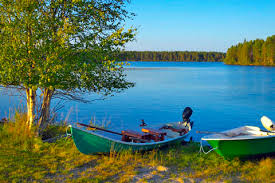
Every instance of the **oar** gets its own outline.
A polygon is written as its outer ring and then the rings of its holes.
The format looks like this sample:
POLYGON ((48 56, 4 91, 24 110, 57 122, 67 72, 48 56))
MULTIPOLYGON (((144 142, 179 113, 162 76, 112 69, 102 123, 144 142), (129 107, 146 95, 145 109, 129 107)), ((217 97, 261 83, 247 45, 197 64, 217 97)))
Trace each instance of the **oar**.
MULTIPOLYGON (((196 133, 207 134, 221 134, 226 136, 233 137, 242 135, 242 134, 242 133, 235 135, 230 135, 226 133, 220 132, 216 132, 202 131, 196 131, 196 133)), ((269 133, 274 133, 275 135, 275 132, 273 132, 265 130, 260 130, 258 131, 269 133)), ((243 134, 243 135, 247 135, 245 134, 243 134)))
POLYGON ((226 133, 218 132, 202 131, 196 131, 196 133, 207 134, 219 134, 228 135, 226 133))
MULTIPOLYGON (((196 133, 209 134, 220 134, 230 137, 234 137, 234 135, 230 135, 226 133, 220 132, 216 132, 202 131, 196 131, 196 133)), ((239 135, 238 133, 237 137, 239 135)), ((236 135, 235 134, 235 136, 236 136, 236 135)))
POLYGON ((123 135, 120 133, 112 131, 97 127, 85 124, 81 123, 76 123, 79 125, 92 128, 103 131, 115 134, 119 135, 123 135))

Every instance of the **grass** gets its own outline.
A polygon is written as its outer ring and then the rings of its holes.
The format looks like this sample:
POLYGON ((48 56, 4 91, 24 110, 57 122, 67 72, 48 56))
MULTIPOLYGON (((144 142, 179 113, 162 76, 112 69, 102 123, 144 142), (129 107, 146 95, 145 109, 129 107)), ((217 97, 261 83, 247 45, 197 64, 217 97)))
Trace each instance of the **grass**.
MULTIPOLYGON (((187 180, 199 181, 203 180, 211 182, 219 181, 230 182, 275 182, 275 171, 274 167, 275 161, 273 157, 257 160, 241 161, 237 159, 229 161, 222 158, 213 152, 206 155, 198 153, 199 149, 198 143, 191 143, 184 146, 180 145, 160 150, 154 150, 143 153, 126 151, 119 153, 112 152, 107 155, 85 155, 80 153, 76 148, 71 138, 63 138, 54 143, 43 143, 40 138, 35 138, 32 131, 27 130, 25 125, 26 115, 17 113, 12 123, 8 123, 0 127, 0 182, 65 182, 166 182, 183 182, 187 180)), ((54 129, 53 135, 59 130, 64 131, 64 127, 51 127, 47 130, 54 129)))

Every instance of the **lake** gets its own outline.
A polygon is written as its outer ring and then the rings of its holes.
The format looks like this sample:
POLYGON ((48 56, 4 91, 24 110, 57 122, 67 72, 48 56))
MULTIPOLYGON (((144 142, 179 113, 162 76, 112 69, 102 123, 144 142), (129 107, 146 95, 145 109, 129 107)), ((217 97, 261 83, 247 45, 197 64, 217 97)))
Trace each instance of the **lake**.
MULTIPOLYGON (((213 131, 219 131, 241 126, 246 125, 252 125, 262 127, 260 119, 264 114, 275 121, 275 67, 249 66, 229 66, 222 63, 190 62, 130 62, 131 64, 126 70, 128 80, 135 82, 136 86, 107 99, 86 104, 74 102, 68 102, 65 106, 59 113, 59 119, 64 120, 67 116, 70 121, 77 121, 86 123, 93 118, 99 123, 108 123, 110 128, 119 131, 122 129, 131 129, 135 130, 139 125, 142 118, 147 123, 153 125, 173 121, 177 121, 181 120, 181 115, 184 108, 188 106, 193 109, 193 114, 190 118, 195 122, 193 133, 196 141, 202 136, 194 133, 196 130, 213 131)), ((14 97, 10 97, 2 94, 0 97, 0 117, 6 116, 9 112, 9 107, 18 105, 20 99, 14 97)), ((91 95, 87 97, 95 97, 91 95)))

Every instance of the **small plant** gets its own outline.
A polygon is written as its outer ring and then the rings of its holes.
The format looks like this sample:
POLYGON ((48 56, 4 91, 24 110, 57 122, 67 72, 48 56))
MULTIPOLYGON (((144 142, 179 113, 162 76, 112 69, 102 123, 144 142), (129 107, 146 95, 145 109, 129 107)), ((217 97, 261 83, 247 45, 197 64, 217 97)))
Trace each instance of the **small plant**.
MULTIPOLYGON (((129 182, 134 180, 147 181, 168 182, 189 179, 193 181, 202 180, 209 182, 223 181, 224 182, 274 182, 275 178, 275 172, 274 168, 275 160, 273 157, 256 160, 241 161, 237 159, 229 161, 222 158, 213 151, 207 155, 199 154, 199 144, 194 142, 183 146, 180 144, 163 149, 156 149, 151 151, 141 152, 134 152, 129 150, 118 153, 112 152, 108 154, 86 155, 79 152, 75 146, 71 138, 62 138, 53 143, 43 143, 40 138, 36 138, 34 132, 25 127, 26 114, 17 112, 13 118, 0 127, 0 182, 29 182, 33 181, 44 182, 129 182)), ((61 125, 59 126, 49 126, 47 130, 51 137, 59 133, 64 133, 66 127, 61 125)))
POLYGON ((27 124, 26 121, 27 121, 27 117, 26 113, 22 113, 16 112, 13 118, 8 120, 9 122, 4 123, 4 124, 2 128, 0 136, 0 140, 1 144, 5 144, 5 146, 11 147, 15 147, 19 149, 25 150, 32 149, 34 146, 36 140, 38 140, 34 138, 35 134, 34 128, 30 129, 27 124))
POLYGON ((109 120, 106 119, 108 118, 105 118, 102 120, 101 121, 97 120, 95 116, 93 117, 92 117, 89 124, 92 126, 93 126, 105 129, 108 128, 111 123, 111 121, 109 120))

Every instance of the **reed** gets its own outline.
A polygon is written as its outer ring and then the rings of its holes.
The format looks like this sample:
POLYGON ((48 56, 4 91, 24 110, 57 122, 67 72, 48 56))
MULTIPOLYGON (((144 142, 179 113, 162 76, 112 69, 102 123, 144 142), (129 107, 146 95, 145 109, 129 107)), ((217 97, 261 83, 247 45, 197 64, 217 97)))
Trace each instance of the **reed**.
MULTIPOLYGON (((177 145, 169 148, 144 152, 140 152, 124 151, 120 153, 112 152, 108 154, 90 155, 85 155, 80 153, 75 146, 71 138, 62 138, 53 143, 43 143, 41 139, 35 137, 32 131, 26 130, 25 125, 26 115, 17 112, 11 122, 0 127, 0 182, 30 182, 34 181, 43 182, 134 182, 170 182, 197 181, 204 180, 210 182, 220 181, 227 182, 275 182, 275 172, 274 167, 275 161, 274 157, 264 158, 256 160, 241 161, 237 159, 229 161, 222 158, 214 152, 207 155, 199 154, 199 143, 192 143, 185 145, 177 145)), ((65 127, 60 126, 58 127, 50 127, 50 129, 54 129, 55 133, 63 133, 65 127)))

